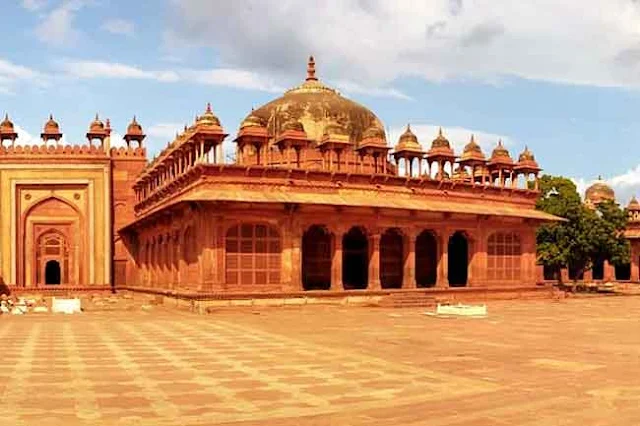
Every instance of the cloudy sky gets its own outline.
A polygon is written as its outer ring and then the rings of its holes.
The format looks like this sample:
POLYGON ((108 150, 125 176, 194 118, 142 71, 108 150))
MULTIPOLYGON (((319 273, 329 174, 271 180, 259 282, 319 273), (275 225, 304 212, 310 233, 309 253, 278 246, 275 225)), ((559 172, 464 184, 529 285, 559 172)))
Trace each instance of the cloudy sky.
POLYGON ((110 119, 114 128, 121 134, 134 113, 145 127, 151 152, 156 152, 209 101, 231 135, 251 108, 262 104, 304 79, 307 55, 315 54, 319 77, 349 97, 370 107, 384 121, 393 142, 409 121, 425 146, 432 140, 439 125, 459 149, 473 133, 487 152, 502 138, 514 156, 528 144, 546 172, 571 177, 583 187, 601 175, 614 186, 622 203, 640 192, 640 49, 640 0, 424 0, 318 0, 163 0, 134 2, 129 0, 8 0, 2 4, 6 32, 0 45, 0 105, 20 128, 23 143, 38 133, 50 112, 59 121, 67 142, 80 142, 95 112, 110 119))

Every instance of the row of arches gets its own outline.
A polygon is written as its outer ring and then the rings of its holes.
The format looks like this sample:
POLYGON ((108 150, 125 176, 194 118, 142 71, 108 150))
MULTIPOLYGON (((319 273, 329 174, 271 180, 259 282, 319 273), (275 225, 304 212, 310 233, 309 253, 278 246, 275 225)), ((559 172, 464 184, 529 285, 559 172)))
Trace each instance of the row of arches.
MULTIPOLYGON (((333 235, 323 226, 313 224, 302 236, 302 285, 304 290, 327 290, 331 288, 333 251, 332 247, 336 242, 333 235)), ((341 281, 345 290, 366 289, 370 280, 370 242, 364 230, 359 227, 353 227, 341 237, 342 261, 341 281)), ((390 228, 380 235, 379 248, 379 276, 381 288, 399 288, 403 287, 407 251, 405 238, 398 228, 390 228)), ((415 261, 413 266, 417 287, 431 287, 436 285, 438 261, 438 244, 436 236, 432 231, 423 231, 417 236, 415 244, 415 261)), ((457 232, 448 240, 449 248, 448 277, 450 286, 463 286, 467 284, 469 251, 467 237, 461 232, 457 232)))
MULTIPOLYGON (((364 227, 354 226, 339 234, 332 233, 324 224, 308 226, 299 238, 299 257, 295 258, 298 284, 305 290, 329 290, 333 288, 351 290, 374 288, 391 289, 407 287, 426 288, 441 285, 456 287, 466 286, 469 281, 469 266, 472 255, 472 243, 465 231, 457 231, 444 240, 434 230, 424 230, 410 238, 399 228, 388 228, 378 235, 371 235, 364 227), (447 260, 442 263, 444 254, 447 260)), ((185 230, 158 235, 142 243, 140 257, 143 281, 147 284, 164 286, 175 283, 194 283, 201 280, 202 259, 199 255, 204 247, 217 247, 223 257, 216 257, 216 266, 224 282, 232 288, 279 288, 283 278, 283 242, 280 229, 273 225, 261 223, 239 223, 228 228, 219 243, 201 238, 193 226, 188 226, 185 230)), ((496 232, 487 238, 487 279, 497 281, 516 281, 520 279, 522 252, 521 241, 518 234, 511 232, 496 232)))

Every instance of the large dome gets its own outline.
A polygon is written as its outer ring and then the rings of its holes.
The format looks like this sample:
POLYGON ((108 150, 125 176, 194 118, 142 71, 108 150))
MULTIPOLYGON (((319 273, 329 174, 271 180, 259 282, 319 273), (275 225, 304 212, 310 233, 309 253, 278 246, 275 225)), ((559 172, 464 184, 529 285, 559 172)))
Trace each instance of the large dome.
POLYGON ((599 177, 597 182, 590 186, 585 192, 585 200, 595 204, 605 200, 615 201, 615 193, 612 188, 603 181, 601 177, 599 177))
MULTIPOLYGON (((326 129, 338 126, 345 129, 352 143, 357 144, 363 137, 365 131, 372 128, 383 130, 382 122, 370 110, 359 104, 343 97, 336 91, 326 86, 315 77, 315 63, 313 57, 309 57, 307 80, 301 85, 287 91, 283 96, 272 101, 251 112, 250 116, 255 116, 261 119, 266 123, 269 134, 276 136, 292 122, 298 122, 302 124, 309 139, 317 142, 321 141, 326 129)), ((383 131, 380 136, 385 140, 383 131)))

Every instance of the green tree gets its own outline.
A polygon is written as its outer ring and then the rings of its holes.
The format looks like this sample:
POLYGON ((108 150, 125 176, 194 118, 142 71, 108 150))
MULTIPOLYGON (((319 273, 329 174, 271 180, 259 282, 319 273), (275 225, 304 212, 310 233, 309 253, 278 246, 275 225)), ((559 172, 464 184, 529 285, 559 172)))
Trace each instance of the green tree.
POLYGON ((548 213, 564 218, 563 222, 544 224, 537 231, 537 251, 539 263, 557 270, 563 267, 573 266, 577 276, 590 269, 595 261, 606 260, 615 265, 629 263, 629 245, 623 234, 627 221, 627 212, 615 203, 610 201, 599 204, 596 209, 587 208, 581 200, 574 183, 565 177, 544 175, 540 180, 540 196, 535 207, 548 213))

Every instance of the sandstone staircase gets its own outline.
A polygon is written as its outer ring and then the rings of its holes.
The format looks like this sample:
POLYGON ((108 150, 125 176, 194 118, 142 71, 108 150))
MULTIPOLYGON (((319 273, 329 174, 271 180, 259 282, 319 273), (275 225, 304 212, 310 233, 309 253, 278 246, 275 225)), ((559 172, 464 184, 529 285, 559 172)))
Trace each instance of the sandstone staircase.
POLYGON ((395 292, 384 296, 379 305, 381 307, 398 308, 421 307, 435 307, 439 303, 443 303, 447 301, 440 296, 431 295, 419 292, 406 292, 395 292))

